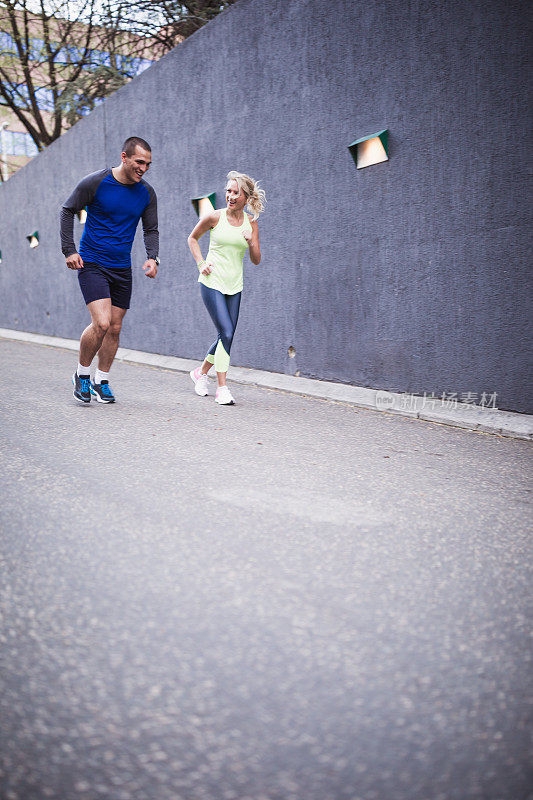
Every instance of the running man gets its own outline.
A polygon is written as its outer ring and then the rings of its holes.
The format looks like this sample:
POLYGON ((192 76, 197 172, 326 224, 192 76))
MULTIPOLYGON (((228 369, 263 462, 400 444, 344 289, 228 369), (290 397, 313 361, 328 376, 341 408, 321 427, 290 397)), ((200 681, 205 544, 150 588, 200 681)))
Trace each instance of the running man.
POLYGON ((91 316, 91 322, 81 335, 78 367, 72 378, 75 399, 83 403, 89 403, 92 395, 100 403, 114 403, 115 398, 109 384, 109 374, 118 346, 122 321, 130 304, 132 285, 131 250, 138 222, 141 218, 147 257, 143 267, 147 277, 155 278, 157 274, 159 242, 156 192, 143 178, 151 163, 151 147, 143 138, 129 137, 123 145, 120 165, 111 169, 102 169, 83 178, 63 205, 61 213, 61 247, 69 269, 78 270, 78 279, 84 299, 91 316), (87 217, 78 252, 73 239, 73 216, 86 207, 87 217), (90 366, 98 352, 98 366, 93 382, 90 377, 90 366))

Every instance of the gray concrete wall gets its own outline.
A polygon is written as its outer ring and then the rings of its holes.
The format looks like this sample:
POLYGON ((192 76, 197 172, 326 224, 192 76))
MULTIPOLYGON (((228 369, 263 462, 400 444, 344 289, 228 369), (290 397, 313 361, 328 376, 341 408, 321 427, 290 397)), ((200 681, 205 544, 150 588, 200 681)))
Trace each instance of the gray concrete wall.
POLYGON ((262 180, 269 202, 260 224, 263 261, 259 267, 245 266, 245 296, 232 355, 235 364, 409 392, 497 392, 500 408, 533 412, 526 390, 528 381, 527 230, 526 178, 527 104, 523 80, 526 73, 525 2, 493 0, 396 3, 391 0, 242 0, 119 92, 0 188, 1 326, 77 338, 87 318, 75 274, 65 269, 57 235, 59 208, 75 183, 88 172, 118 163, 121 143, 130 134, 143 136, 152 143, 154 164, 149 178, 159 196, 162 266, 157 281, 146 280, 140 269, 144 256, 139 236, 134 249, 134 297, 121 340, 126 347, 200 359, 215 333, 200 299, 186 237, 197 220, 189 198, 215 188, 222 203, 225 173, 239 168, 262 180), (390 129, 390 162, 357 171, 347 148, 353 140, 386 127, 390 129), (23 237, 39 228, 41 245, 30 252, 23 237))

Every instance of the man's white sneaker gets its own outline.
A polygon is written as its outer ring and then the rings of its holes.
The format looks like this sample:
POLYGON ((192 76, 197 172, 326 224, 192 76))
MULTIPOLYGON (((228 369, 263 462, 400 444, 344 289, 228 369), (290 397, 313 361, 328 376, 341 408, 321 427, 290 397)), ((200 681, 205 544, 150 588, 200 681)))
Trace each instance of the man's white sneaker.
POLYGON ((200 396, 208 396, 208 378, 206 374, 202 373, 201 368, 199 367, 194 370, 190 371, 190 376, 193 381, 195 385, 195 393, 200 396))
POLYGON ((219 386, 216 391, 215 402, 222 405, 234 405, 235 402, 227 386, 219 386))

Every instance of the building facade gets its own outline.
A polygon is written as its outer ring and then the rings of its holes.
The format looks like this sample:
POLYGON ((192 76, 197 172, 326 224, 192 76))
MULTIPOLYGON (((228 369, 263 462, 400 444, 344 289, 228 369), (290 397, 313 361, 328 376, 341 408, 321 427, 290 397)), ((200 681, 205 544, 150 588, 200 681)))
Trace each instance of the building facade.
POLYGON ((331 0, 241 0, 99 106, 0 188, 1 326, 78 339, 87 318, 75 275, 66 269, 59 249, 58 218, 62 203, 83 175, 119 162, 121 144, 128 135, 139 135, 151 142, 153 159, 149 180, 158 193, 162 265, 156 281, 146 281, 140 269, 144 255, 140 238, 134 246, 134 295, 121 340, 126 347, 201 360, 215 333, 198 293, 197 274, 186 240, 197 219, 191 200, 216 191, 216 206, 224 205, 224 179, 230 168, 243 171, 262 181, 269 202, 259 222, 263 260, 258 268, 247 264, 241 316, 232 352, 233 364, 401 392, 474 401, 496 395, 496 407, 532 413, 528 251, 531 222, 524 155, 528 145, 523 89, 516 79, 527 63, 528 47, 523 22, 526 5, 518 0, 449 0, 445 5, 423 0, 401 5, 393 0, 331 0), (388 161, 358 169, 348 146, 387 129, 388 161), (30 250, 25 236, 38 229, 40 247, 30 250))

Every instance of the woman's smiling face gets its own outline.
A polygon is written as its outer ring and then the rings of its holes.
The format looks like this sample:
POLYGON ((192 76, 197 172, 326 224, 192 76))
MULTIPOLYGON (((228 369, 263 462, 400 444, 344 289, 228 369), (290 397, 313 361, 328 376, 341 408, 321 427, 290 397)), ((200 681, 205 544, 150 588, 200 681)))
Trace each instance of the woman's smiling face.
POLYGON ((241 211, 247 203, 247 197, 243 190, 239 186, 236 180, 231 180, 227 182, 226 191, 226 201, 228 209, 234 211, 241 211))

